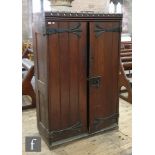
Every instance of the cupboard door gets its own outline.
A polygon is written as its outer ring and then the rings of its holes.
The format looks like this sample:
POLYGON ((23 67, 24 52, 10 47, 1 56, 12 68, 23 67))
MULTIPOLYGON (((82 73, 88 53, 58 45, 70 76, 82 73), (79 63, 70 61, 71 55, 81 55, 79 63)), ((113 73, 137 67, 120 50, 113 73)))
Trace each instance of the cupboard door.
POLYGON ((89 132, 95 132, 102 129, 110 127, 113 125, 117 124, 118 118, 118 83, 119 61, 119 49, 120 27, 119 22, 91 22, 90 25, 90 42, 89 65, 89 132))
POLYGON ((48 40, 48 44, 49 48, 48 50, 49 56, 48 54, 49 72, 49 113, 50 129, 52 136, 53 141, 55 141, 77 135, 87 131, 87 121, 86 123, 87 117, 86 100, 87 66, 87 45, 86 40, 86 22, 47 22, 47 33, 49 33, 48 40))

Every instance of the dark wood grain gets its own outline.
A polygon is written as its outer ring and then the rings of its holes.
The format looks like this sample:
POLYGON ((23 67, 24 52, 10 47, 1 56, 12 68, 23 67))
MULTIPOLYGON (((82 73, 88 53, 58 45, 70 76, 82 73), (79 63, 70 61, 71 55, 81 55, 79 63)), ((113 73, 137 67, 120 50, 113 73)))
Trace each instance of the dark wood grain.
POLYGON ((80 121, 81 119, 82 125, 82 129, 81 127, 82 132, 86 132, 88 131, 87 126, 88 122, 87 121, 87 109, 88 105, 87 92, 87 65, 88 61, 87 54, 88 56, 87 37, 87 24, 86 22, 82 22, 81 24, 82 34, 80 39, 78 43, 79 48, 78 61, 77 66, 78 64, 79 71, 79 75, 78 79, 79 87, 78 91, 79 97, 79 112, 80 110, 79 116, 80 121))
POLYGON ((94 120, 100 118, 98 119, 102 119, 107 118, 113 114, 115 114, 119 111, 117 110, 118 98, 118 71, 119 67, 118 60, 119 53, 118 55, 119 43, 119 32, 105 32, 101 34, 98 38, 95 34, 94 30, 96 25, 100 25, 102 27, 107 29, 119 26, 119 23, 108 22, 100 23, 91 22, 90 25, 90 50, 92 58, 90 68, 90 77, 97 76, 101 76, 101 80, 100 85, 98 88, 90 85, 89 87, 90 93, 89 99, 90 103, 90 114, 91 114, 89 119, 90 123, 90 132, 94 132, 103 128, 108 126, 114 122, 110 120, 104 121, 97 127, 99 128, 94 128, 94 120))
MULTIPOLYGON (((60 59, 59 42, 59 36, 56 34, 48 37, 49 50, 48 53, 49 51, 48 57, 49 55, 49 82, 50 80, 49 85, 50 90, 49 93, 49 99, 51 104, 49 104, 49 110, 52 115, 48 116, 51 118, 50 121, 50 129, 53 130, 60 128, 61 128, 61 106, 60 102, 61 100, 60 94, 61 96, 60 87, 61 89, 60 80, 60 59), (52 123, 55 122, 54 124, 52 123)), ((51 25, 51 27, 56 28, 58 27, 58 23, 54 23, 56 24, 51 25)))
MULTIPOLYGON (((75 124, 79 119, 79 67, 78 63, 80 58, 79 55, 79 42, 78 37, 72 34, 69 34, 69 56, 68 60, 71 60, 69 61, 70 73, 70 114, 70 120, 71 124, 75 124)), ((76 24, 77 26, 77 22, 71 22, 73 23, 69 23, 69 28, 74 27, 76 24)))
MULTIPOLYGON (((69 60, 69 40, 68 33, 63 33, 59 34, 59 43, 60 61, 60 73, 61 91, 61 122, 62 128, 67 128, 69 124, 69 103, 70 105, 69 96, 69 79, 70 81, 69 75, 70 71, 69 60)), ((59 25, 59 29, 64 28, 68 28, 68 23, 66 22, 60 22, 59 25)))
POLYGON ((37 43, 36 56, 38 60, 36 65, 37 67, 37 76, 35 77, 37 88, 36 86, 36 91, 38 98, 38 104, 40 115, 39 117, 42 123, 47 127, 48 127, 48 100, 47 95, 48 97, 47 88, 47 63, 46 65, 47 60, 46 53, 45 54, 46 48, 46 44, 44 44, 44 42, 45 38, 39 33, 37 33, 36 36, 37 43))
POLYGON ((35 80, 36 98, 37 116, 37 124, 39 129, 39 122, 43 122, 41 123, 47 128, 49 128, 49 125, 48 120, 49 122, 48 115, 48 92, 47 87, 48 83, 47 79, 48 75, 47 56, 47 47, 46 38, 42 33, 45 23, 42 23, 42 15, 39 13, 35 13, 37 14, 33 14, 33 42, 34 58, 35 66, 34 64, 35 74, 35 80), (40 24, 41 23, 43 24, 40 24))
POLYGON ((117 124, 119 115, 118 104, 118 79, 119 59, 120 37, 121 22, 122 16, 121 14, 116 15, 112 14, 79 14, 59 13, 43 12, 34 14, 33 19, 34 25, 33 29, 35 58, 35 66, 37 101, 37 122, 39 131, 49 146, 50 146, 55 142, 79 135, 91 133, 104 129, 112 128, 109 126, 117 124), (99 76, 100 82, 100 86, 93 85, 89 80, 95 76, 99 76), (106 28, 106 32, 102 31, 99 35, 96 35, 96 24, 100 25, 102 28, 106 28), (117 32, 112 30, 112 28, 117 28, 117 32))
MULTIPOLYGON (((80 37, 72 33, 68 33, 66 32, 53 34, 48 36, 49 56, 49 91, 50 97, 49 95, 50 101, 50 120, 51 130, 65 132, 58 137, 55 134, 55 140, 59 139, 66 136, 67 137, 71 136, 71 130, 69 134, 65 129, 69 128, 74 125, 81 121, 82 127, 81 132, 85 130, 87 125, 86 118, 87 114, 86 109, 86 71, 87 73, 86 66, 87 62, 86 61, 86 23, 80 23, 83 35, 80 37)), ((48 25, 48 28, 59 29, 59 30, 66 29, 71 29, 75 27, 80 24, 77 22, 57 22, 48 25)))

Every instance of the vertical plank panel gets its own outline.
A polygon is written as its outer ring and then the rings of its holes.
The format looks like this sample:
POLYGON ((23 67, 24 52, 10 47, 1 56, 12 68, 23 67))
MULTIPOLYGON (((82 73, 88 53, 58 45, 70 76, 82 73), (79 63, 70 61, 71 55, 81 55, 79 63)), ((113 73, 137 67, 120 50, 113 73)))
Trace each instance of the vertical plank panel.
POLYGON ((86 132, 87 130, 87 122, 88 124, 87 119, 87 51, 88 53, 87 44, 87 28, 86 30, 87 26, 87 23, 85 22, 81 22, 81 26, 82 32, 79 42, 79 51, 78 49, 79 55, 78 54, 79 58, 79 80, 78 78, 79 84, 79 114, 80 118, 79 118, 82 124, 82 132, 86 132))
MULTIPOLYGON (((90 51, 88 51, 89 53, 89 78, 93 76, 94 76, 95 72, 94 73, 95 67, 95 62, 94 64, 95 60, 96 56, 95 57, 96 53, 96 48, 95 44, 96 46, 96 41, 94 35, 94 29, 95 27, 94 22, 90 22, 89 25, 90 31, 89 29, 90 37, 90 51)), ((96 90, 92 87, 89 84, 89 95, 88 93, 89 97, 89 127, 90 129, 93 128, 93 125, 95 114, 96 116, 95 112, 96 114, 95 106, 94 106, 96 102, 96 90)))
MULTIPOLYGON (((70 122, 71 120, 70 124, 74 124, 78 121, 79 109, 79 98, 78 89, 79 85, 78 81, 79 77, 79 58, 80 60, 79 53, 79 49, 78 40, 79 40, 78 36, 73 34, 69 34, 69 49, 70 55, 69 60, 68 60, 70 64, 69 63, 70 69, 70 122)), ((79 23, 76 22, 70 22, 70 29, 74 27, 79 23)))
POLYGON ((105 56, 105 52, 104 52, 106 49, 105 39, 108 39, 103 35, 101 35, 101 36, 97 38, 97 45, 98 49, 97 47, 98 58, 97 62, 94 64, 97 64, 96 69, 95 69, 97 73, 96 74, 100 76, 101 76, 100 89, 99 87, 100 91, 99 90, 97 94, 98 94, 97 99, 96 106, 96 110, 95 108, 96 114, 100 117, 101 117, 105 114, 106 108, 104 107, 106 107, 105 103, 106 105, 105 96, 106 91, 105 88, 105 73, 104 75, 105 69, 105 64, 104 66, 105 60, 104 61, 105 56), (102 100, 102 105, 101 103, 102 100))
MULTIPOLYGON (((104 76, 103 74, 104 78, 104 87, 105 91, 104 89, 105 94, 104 97, 105 97, 105 101, 103 107, 107 107, 105 108, 104 109, 104 117, 107 117, 112 114, 111 109, 113 105, 112 100, 112 86, 113 88, 112 82, 112 78, 113 74, 112 69, 112 58, 113 60, 112 54, 113 50, 112 52, 112 32, 107 32, 103 34, 105 47, 104 52, 104 76)), ((110 28, 112 27, 112 23, 111 22, 107 22, 106 24, 105 22, 105 26, 106 28, 110 28)))
MULTIPOLYGON (((119 109, 117 102, 118 104, 119 96, 118 84, 119 78, 118 76, 119 72, 119 63, 118 59, 119 60, 120 44, 120 34, 118 31, 117 33, 113 33, 112 39, 113 41, 113 45, 112 49, 113 47, 112 52, 113 50, 112 58, 113 56, 112 62, 112 66, 113 78, 112 76, 113 80, 112 79, 113 84, 112 82, 113 88, 112 92, 113 94, 113 102, 114 106, 112 107, 112 111, 115 112, 119 113, 118 112, 118 107, 119 109)), ((119 24, 119 22, 114 22, 113 25, 113 27, 119 27, 120 22, 119 24)))
MULTIPOLYGON (((49 73, 50 71, 49 78, 49 86, 50 90, 49 93, 50 99, 50 103, 49 107, 51 115, 50 116, 50 121, 51 129, 55 130, 61 127, 61 115, 60 96, 60 59, 59 42, 58 34, 53 34, 55 35, 49 35, 49 41, 48 39, 49 49, 49 59, 50 63, 49 64, 49 73)), ((50 27, 55 28, 59 27, 58 26, 58 23, 57 22, 50 27)))
MULTIPOLYGON (((62 33, 60 34, 59 35, 59 41, 60 59, 60 71, 61 89, 61 121, 62 129, 68 127, 69 123, 69 104, 70 106, 69 98, 70 94, 69 93, 70 89, 69 91, 70 76, 69 78, 70 71, 69 58, 69 42, 68 33, 62 33)), ((68 29, 68 22, 60 22, 59 25, 59 29, 68 29)))

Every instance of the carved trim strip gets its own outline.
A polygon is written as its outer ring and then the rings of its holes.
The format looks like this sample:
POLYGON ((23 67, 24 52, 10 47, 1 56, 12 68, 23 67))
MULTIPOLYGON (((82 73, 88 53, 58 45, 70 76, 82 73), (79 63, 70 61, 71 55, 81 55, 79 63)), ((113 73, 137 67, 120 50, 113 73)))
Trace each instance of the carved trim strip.
POLYGON ((117 113, 114 114, 107 117, 101 118, 96 118, 94 119, 94 123, 93 124, 95 129, 96 129, 102 124, 108 121, 112 121, 117 119, 119 116, 119 114, 117 113))
POLYGON ((65 32, 72 33, 78 36, 79 38, 81 35, 82 29, 79 27, 81 27, 81 23, 78 23, 78 25, 70 29, 62 29, 48 28, 46 30, 46 34, 43 35, 50 35, 58 33, 64 33, 65 32))
POLYGON ((116 27, 108 29, 102 27, 96 24, 95 27, 94 33, 95 31, 96 33, 96 37, 99 37, 102 33, 107 32, 121 32, 121 27, 116 27))
POLYGON ((120 14, 116 13, 118 14, 115 13, 111 14, 113 13, 108 14, 107 12, 106 14, 102 12, 87 11, 76 12, 62 11, 61 12, 57 11, 55 12, 50 12, 46 13, 46 16, 57 17, 122 17, 122 16, 121 12, 120 14))

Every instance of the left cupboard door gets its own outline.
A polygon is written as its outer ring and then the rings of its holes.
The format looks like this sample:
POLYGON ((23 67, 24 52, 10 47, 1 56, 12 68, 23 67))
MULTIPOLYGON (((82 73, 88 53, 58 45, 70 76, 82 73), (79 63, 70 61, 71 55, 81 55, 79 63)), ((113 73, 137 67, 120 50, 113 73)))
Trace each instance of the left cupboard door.
POLYGON ((87 22, 47 22, 47 26, 46 33, 47 31, 48 49, 48 73, 49 109, 49 126, 52 137, 52 141, 55 141, 71 137, 87 132, 87 38, 86 34, 87 22))

